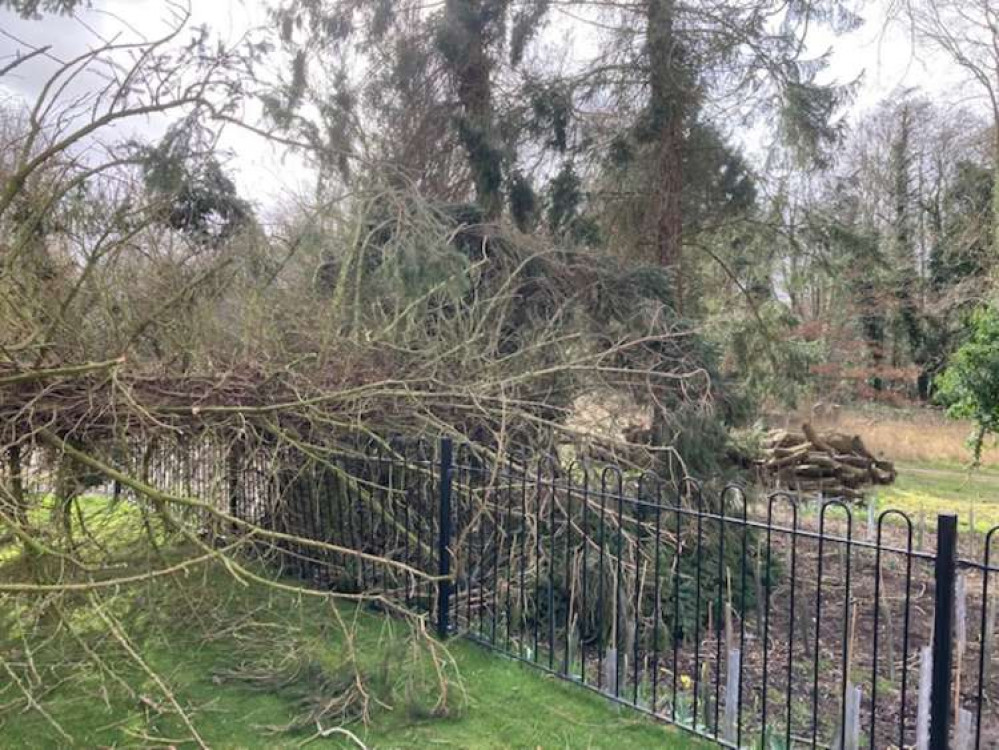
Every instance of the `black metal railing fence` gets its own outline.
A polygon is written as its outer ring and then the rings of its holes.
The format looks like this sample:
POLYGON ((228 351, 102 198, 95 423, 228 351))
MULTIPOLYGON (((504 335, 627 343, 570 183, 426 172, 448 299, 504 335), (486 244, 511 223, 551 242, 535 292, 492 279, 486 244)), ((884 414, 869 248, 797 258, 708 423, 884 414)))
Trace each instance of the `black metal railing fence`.
POLYGON ((781 493, 753 502, 738 486, 708 490, 693 481, 670 487, 654 475, 555 460, 493 459, 469 446, 400 443, 334 457, 303 470, 284 489, 283 529, 398 562, 445 578, 436 584, 419 583, 399 569, 343 555, 335 559, 289 548, 287 566, 318 585, 390 596, 432 617, 442 638, 459 633, 503 653, 729 747, 926 747, 999 748, 999 696, 992 667, 996 610, 989 549, 996 532, 965 534, 959 551, 956 517, 942 516, 929 540, 906 513, 891 509, 873 515, 835 499, 811 504, 781 493))
MULTIPOLYGON (((958 533, 956 516, 942 515, 932 530, 900 510, 859 509, 835 499, 812 503, 784 493, 754 498, 738 487, 664 482, 660 478, 610 465, 521 456, 497 458, 473 446, 445 441, 369 441, 322 455, 279 452, 264 446, 217 441, 161 443, 154 451, 138 446, 115 460, 159 489, 205 501, 240 521, 284 533, 265 552, 283 571, 330 590, 371 595, 428 615, 442 638, 460 634, 514 658, 728 747, 793 748, 999 748, 999 690, 994 667, 997 608, 993 546, 997 529, 958 533)), ((31 492, 52 493, 55 489, 27 453, 23 471, 31 492)), ((135 493, 94 481, 92 489, 141 503, 135 493)), ((240 533, 239 524, 210 533, 240 533)))

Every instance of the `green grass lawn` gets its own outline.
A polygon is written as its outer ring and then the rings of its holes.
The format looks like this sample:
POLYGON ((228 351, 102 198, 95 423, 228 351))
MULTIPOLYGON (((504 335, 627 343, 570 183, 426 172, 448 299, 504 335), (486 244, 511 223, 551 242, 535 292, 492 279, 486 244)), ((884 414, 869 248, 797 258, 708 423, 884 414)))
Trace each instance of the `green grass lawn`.
POLYGON ((967 528, 973 515, 976 530, 983 533, 999 523, 999 470, 991 469, 969 470, 958 465, 935 464, 898 464, 898 477, 894 485, 877 489, 879 509, 896 508, 906 511, 914 519, 922 510, 931 522, 937 513, 958 512, 961 528, 967 528))
MULTIPOLYGON (((344 724, 371 748, 556 748, 683 748, 708 747, 590 693, 459 639, 446 644, 448 655, 442 658, 447 687, 446 708, 439 706, 440 689, 426 643, 405 621, 341 602, 335 614, 329 602, 260 586, 244 587, 216 567, 156 586, 138 587, 96 602, 188 714, 207 745, 222 748, 358 747, 344 734, 316 738, 316 722, 302 718, 337 698, 359 673, 371 698, 369 725, 357 719, 344 724), (355 660, 348 658, 347 639, 354 643, 355 660)), ((170 705, 163 688, 130 657, 87 599, 65 600, 62 619, 40 616, 23 642, 13 606, 0 610, 0 654, 25 684, 39 677, 39 708, 27 707, 7 674, 0 678, 0 748, 194 747, 191 736, 170 705), (41 712, 46 711, 73 739, 62 737, 41 712), (111 669, 102 671, 92 653, 111 669)), ((326 730, 341 722, 326 718, 318 727, 326 730)), ((9 562, 0 578, 15 570, 9 562)), ((344 711, 356 717, 356 705, 344 711)))

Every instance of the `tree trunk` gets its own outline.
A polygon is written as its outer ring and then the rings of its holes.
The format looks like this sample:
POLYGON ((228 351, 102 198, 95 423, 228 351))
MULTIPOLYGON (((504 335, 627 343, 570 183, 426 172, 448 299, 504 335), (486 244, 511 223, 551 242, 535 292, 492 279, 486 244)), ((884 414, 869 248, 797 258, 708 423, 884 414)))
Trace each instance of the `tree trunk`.
POLYGON ((465 149, 476 193, 476 202, 483 210, 486 219, 494 220, 502 214, 502 164, 501 151, 494 142, 494 118, 491 80, 492 64, 486 47, 485 26, 489 15, 488 0, 447 0, 445 11, 449 42, 445 54, 456 82, 457 95, 462 111, 459 127, 459 137, 465 149))
POLYGON ((992 217, 991 238, 993 249, 993 261, 999 258, 999 109, 994 114, 994 122, 993 126, 994 132, 993 173, 992 198, 992 217))
POLYGON ((683 304, 682 235, 683 231, 682 199, 683 179, 682 167, 683 157, 682 123, 673 120, 661 133, 659 161, 659 178, 656 211, 656 242, 659 264, 673 272, 677 309, 682 312, 683 304))
POLYGON ((683 214, 682 210, 684 138, 684 127, 692 94, 690 77, 684 68, 681 46, 676 34, 676 0, 648 0, 647 12, 648 34, 647 51, 650 67, 650 90, 649 115, 651 130, 658 149, 658 167, 653 210, 658 263, 673 272, 677 309, 682 312, 684 285, 682 259, 683 214))
POLYGON ((893 174, 894 211, 893 228, 894 237, 895 275, 894 293, 896 300, 900 326, 895 326, 894 366, 904 365, 903 347, 898 339, 902 337, 906 340, 909 358, 915 363, 920 364, 922 352, 922 331, 915 300, 918 281, 916 273, 915 254, 912 246, 910 170, 911 161, 910 150, 911 119, 908 107, 903 105, 900 115, 899 133, 891 147, 891 166, 893 174))
POLYGON ((861 322, 864 338, 870 355, 873 372, 869 382, 875 391, 883 391, 883 384, 880 373, 884 363, 884 317, 876 297, 873 287, 870 283, 861 283, 860 303, 861 313, 861 322))

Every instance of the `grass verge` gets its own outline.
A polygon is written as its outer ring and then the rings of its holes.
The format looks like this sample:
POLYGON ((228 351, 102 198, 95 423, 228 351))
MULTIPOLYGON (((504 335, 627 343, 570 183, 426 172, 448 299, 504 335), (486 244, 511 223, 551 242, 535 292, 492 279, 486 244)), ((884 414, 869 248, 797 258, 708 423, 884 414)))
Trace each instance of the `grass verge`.
POLYGON ((976 532, 985 532, 999 524, 999 469, 981 469, 970 471, 955 465, 906 463, 898 465, 898 478, 893 486, 879 488, 877 497, 880 509, 895 508, 905 511, 914 519, 922 512, 931 520, 939 513, 958 513, 961 528, 969 529, 973 521, 976 532))
POLYGON ((358 747, 357 741, 333 727, 344 726, 366 747, 389 748, 443 747, 462 748, 531 747, 697 748, 706 746, 582 690, 460 640, 449 642, 445 651, 415 631, 406 622, 353 605, 322 600, 260 586, 243 586, 219 567, 206 567, 197 573, 106 597, 64 597, 57 612, 9 599, 0 618, 0 656, 19 680, 0 679, 0 748, 194 747, 176 706, 188 715, 206 745, 217 748, 358 747), (32 686, 37 705, 29 704, 19 690, 19 685, 32 686), (127 656, 126 642, 146 666, 127 656), (32 621, 30 633, 20 630, 32 621))

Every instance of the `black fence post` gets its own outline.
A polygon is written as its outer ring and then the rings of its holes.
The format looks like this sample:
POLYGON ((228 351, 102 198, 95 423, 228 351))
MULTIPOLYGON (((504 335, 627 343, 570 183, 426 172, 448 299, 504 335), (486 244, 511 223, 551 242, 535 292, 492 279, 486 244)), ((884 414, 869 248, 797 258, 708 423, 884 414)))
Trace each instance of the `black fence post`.
POLYGON ((930 711, 930 741, 929 746, 931 750, 947 750, 949 743, 952 708, 951 703, 953 655, 953 636, 957 549, 957 516, 953 514, 942 514, 937 517, 937 550, 935 562, 935 602, 932 661, 931 704, 930 711))
POLYGON ((437 631, 439 638, 444 639, 448 636, 451 591, 452 585, 450 579, 450 550, 452 530, 451 522, 452 462, 453 446, 451 438, 445 437, 440 440, 439 490, 438 574, 440 578, 438 584, 438 598, 437 631))

